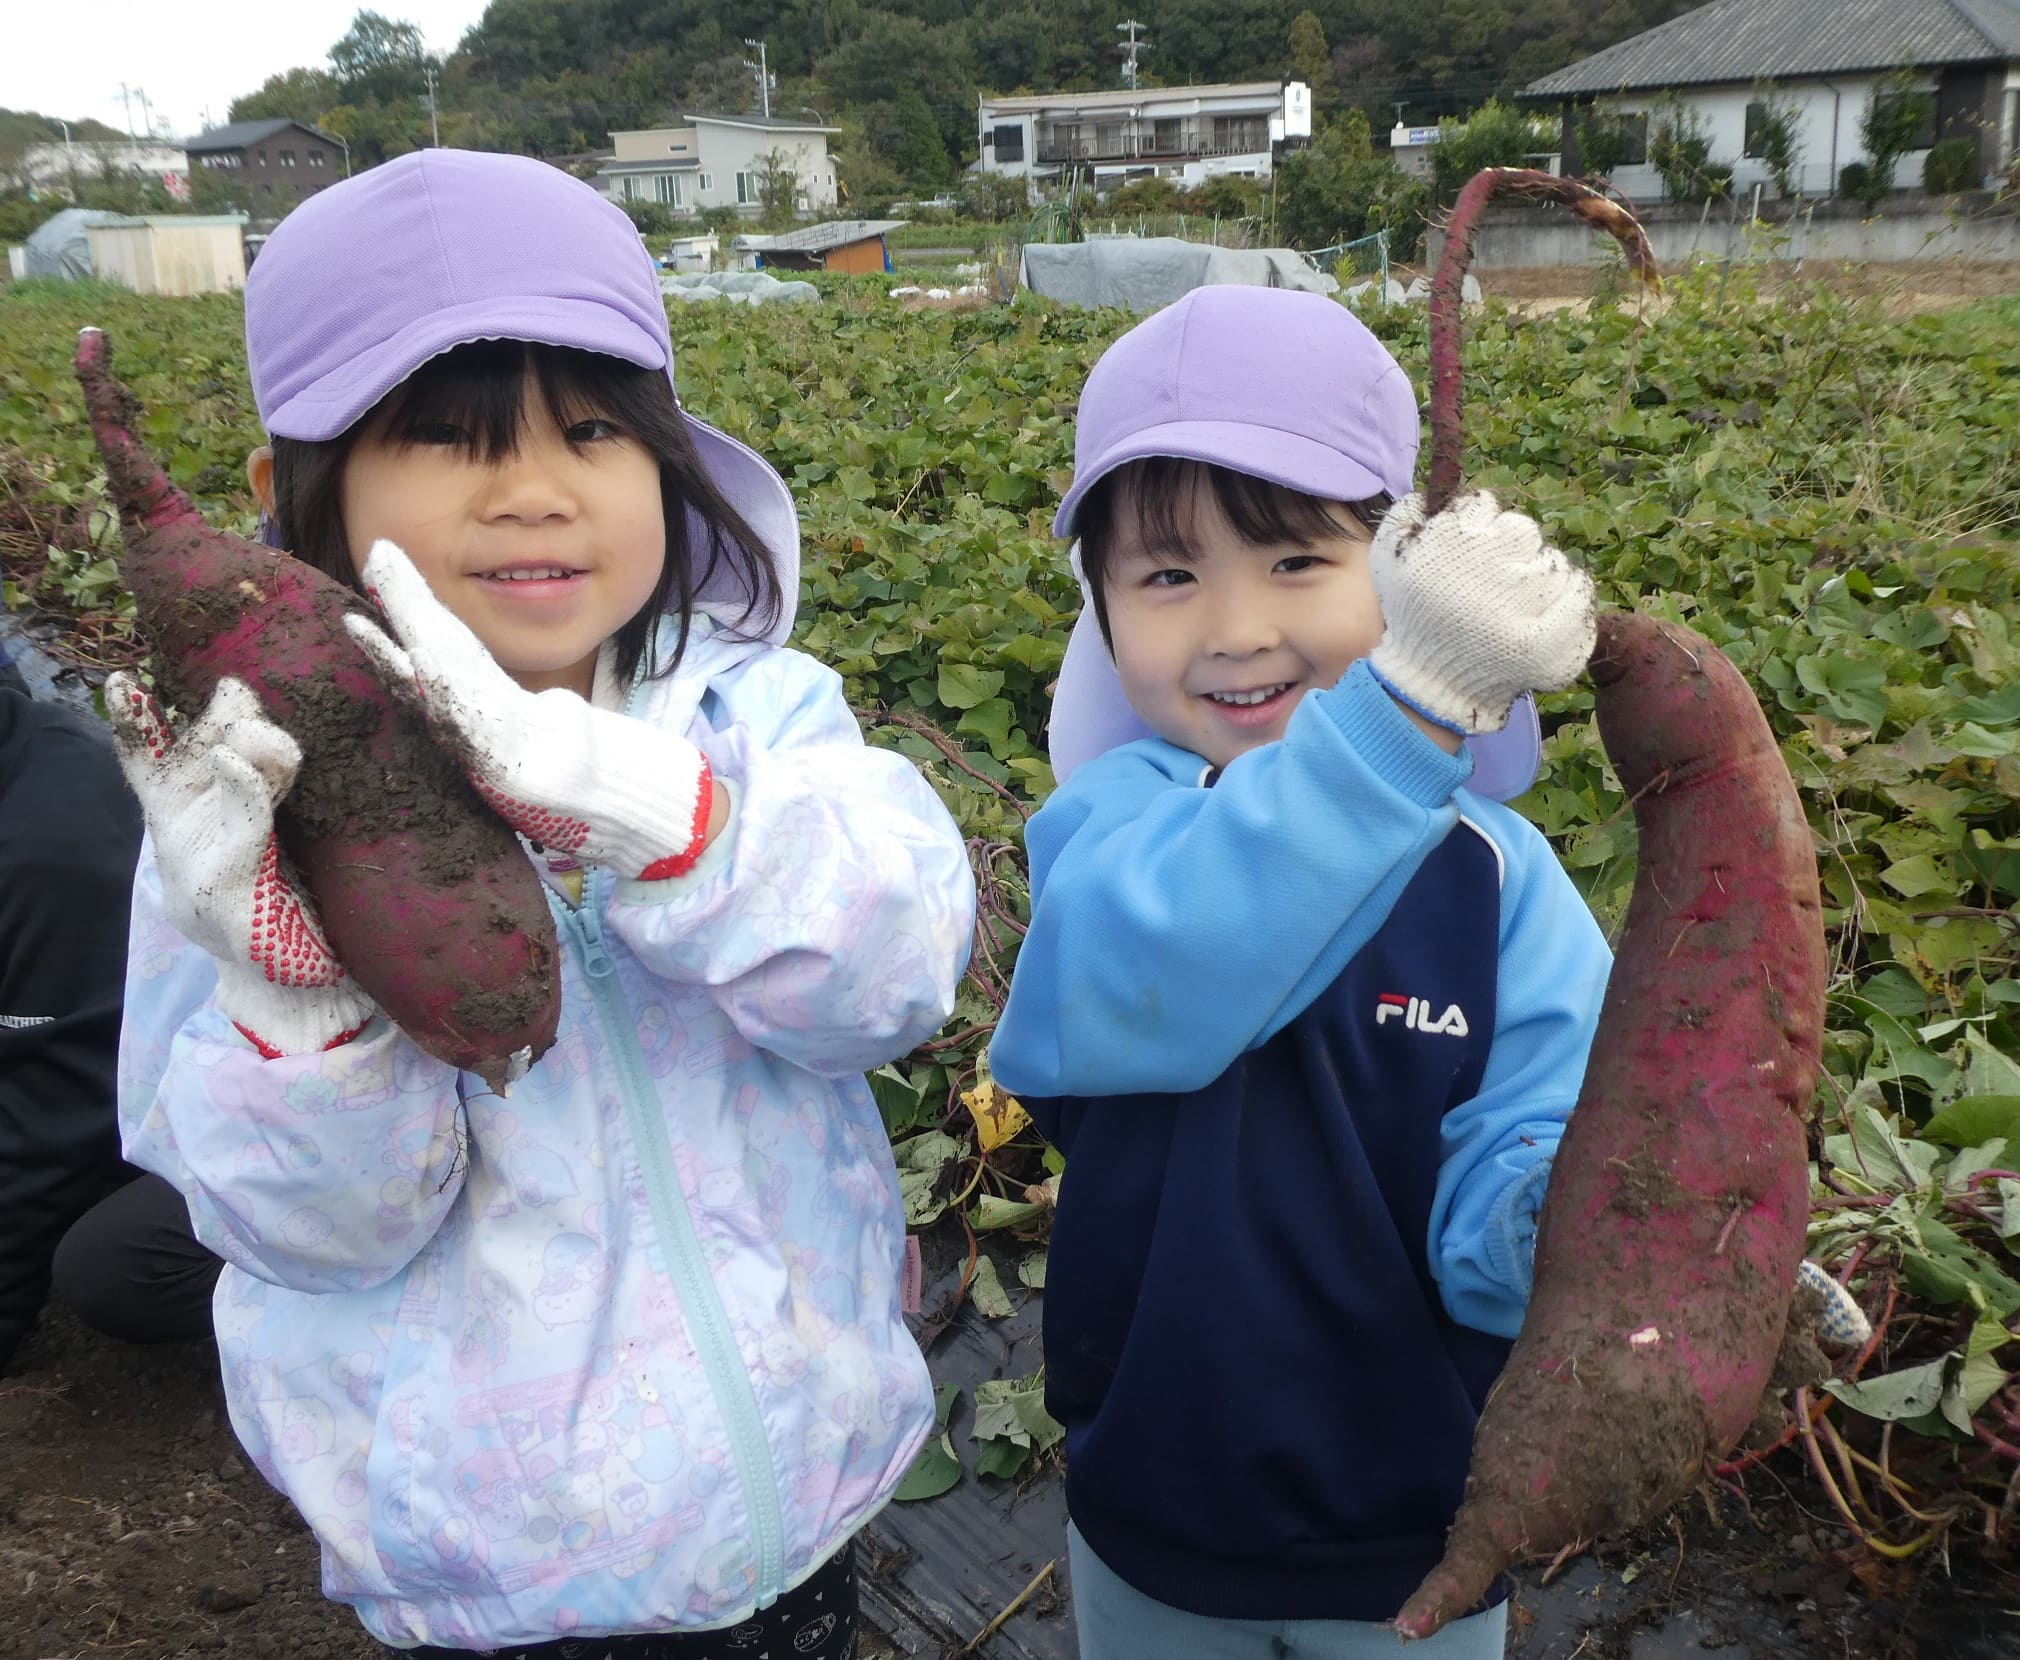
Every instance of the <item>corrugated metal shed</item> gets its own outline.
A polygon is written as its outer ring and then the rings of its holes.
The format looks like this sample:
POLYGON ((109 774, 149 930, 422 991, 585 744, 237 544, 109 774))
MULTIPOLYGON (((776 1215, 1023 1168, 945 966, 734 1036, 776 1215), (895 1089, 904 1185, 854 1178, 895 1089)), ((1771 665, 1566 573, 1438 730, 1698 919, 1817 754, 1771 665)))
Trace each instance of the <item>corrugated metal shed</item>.
POLYGON ((1563 97, 1708 84, 1736 83, 2020 58, 2020 4, 2014 0, 1717 0, 1534 82, 1523 90, 1524 97, 1563 97))

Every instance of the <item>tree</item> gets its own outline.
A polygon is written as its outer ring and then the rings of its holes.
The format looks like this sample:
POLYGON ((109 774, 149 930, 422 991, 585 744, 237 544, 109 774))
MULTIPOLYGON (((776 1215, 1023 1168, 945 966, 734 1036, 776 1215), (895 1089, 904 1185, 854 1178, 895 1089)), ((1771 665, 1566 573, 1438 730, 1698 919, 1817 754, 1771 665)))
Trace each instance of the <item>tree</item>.
POLYGON ((1917 88, 1910 73, 1899 70, 1877 82, 1861 122, 1862 143, 1867 152, 1870 182, 1866 205, 1875 205, 1882 195, 1893 188, 1895 167, 1901 157, 1912 149, 1929 147, 1934 141, 1935 105, 1932 95, 1917 88))
POLYGON ((757 178, 761 208, 760 223, 765 230, 781 230, 791 227, 797 220, 800 179, 784 152, 774 147, 757 158, 757 178))
POLYGON ((1732 184, 1731 164, 1714 164, 1710 158, 1710 140, 1702 117, 1694 106, 1671 98, 1651 120, 1647 158, 1663 179, 1665 199, 1691 202, 1730 195, 1732 184))
POLYGON ((1799 108, 1791 101, 1778 95, 1769 84, 1758 85, 1747 113, 1747 153, 1758 159, 1767 170, 1779 196, 1785 199, 1796 196, 1798 167, 1803 152, 1799 139, 1799 108))
POLYGON ((1463 121, 1448 117, 1439 121, 1440 141, 1430 150, 1434 192, 1440 202, 1451 202, 1468 179, 1483 168, 1502 166, 1526 167, 1537 152, 1553 149, 1557 143, 1555 118, 1536 117, 1492 98, 1463 121))
POLYGON ((232 123, 271 119, 289 119, 313 126, 318 124, 327 110, 342 102, 334 77, 323 69, 297 67, 269 77, 256 92, 234 99, 228 109, 228 120, 232 123))
POLYGON ((328 50, 329 64, 343 101, 383 103, 420 96, 425 90, 425 69, 429 60, 419 27, 409 22, 391 20, 373 10, 358 11, 348 32, 328 50))
POLYGON ((1291 75, 1309 85, 1315 102, 1331 90, 1332 55, 1321 20, 1314 12, 1307 10, 1300 13, 1292 22, 1289 38, 1291 75))

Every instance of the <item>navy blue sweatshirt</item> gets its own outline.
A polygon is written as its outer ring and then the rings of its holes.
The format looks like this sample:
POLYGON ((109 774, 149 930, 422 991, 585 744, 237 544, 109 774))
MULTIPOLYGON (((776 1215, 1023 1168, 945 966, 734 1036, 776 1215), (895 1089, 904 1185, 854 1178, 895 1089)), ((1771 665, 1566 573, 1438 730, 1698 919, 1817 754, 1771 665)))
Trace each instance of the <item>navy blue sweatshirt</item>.
POLYGON ((1592 918, 1533 826, 1458 789, 1465 763, 1435 752, 1381 694, 1357 698, 1353 673, 1339 690, 1306 698, 1283 741, 1235 760, 1209 789, 1197 759, 1151 739, 1085 766, 1031 824, 1035 914, 991 1066, 1066 1155, 1046 1296, 1047 1406, 1065 1427, 1069 1509, 1097 1556, 1138 1590, 1178 1608, 1229 1618, 1388 1619, 1438 1558, 1462 1493, 1476 1415, 1503 1363, 1528 1293, 1528 1246, 1551 1155, 1577 1092, 1610 961, 1592 918))

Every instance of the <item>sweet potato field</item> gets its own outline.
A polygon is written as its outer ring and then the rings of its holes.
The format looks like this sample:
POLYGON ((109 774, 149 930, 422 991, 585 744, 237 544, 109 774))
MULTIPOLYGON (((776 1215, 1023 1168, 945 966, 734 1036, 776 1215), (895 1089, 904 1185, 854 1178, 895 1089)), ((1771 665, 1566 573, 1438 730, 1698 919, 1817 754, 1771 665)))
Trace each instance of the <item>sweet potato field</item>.
MULTIPOLYGON (((2020 725, 2020 300, 2008 298, 1902 321, 1818 288, 1758 296, 1746 268, 1671 276, 1662 302, 1526 319, 1494 307, 1467 323, 1468 478, 1526 506, 1596 573, 1603 602, 1688 624, 1726 650, 1760 695, 1814 831, 1828 929, 1830 995, 1809 1249, 1859 1294, 1877 1334, 1826 1392, 1798 1391, 1777 1448, 1739 1455, 1716 1479, 1741 1489, 1763 1469, 1803 1480, 1876 1562, 2020 1543, 2020 725)), ((798 645, 842 670, 873 741, 904 749, 934 778, 967 834, 986 900, 974 967, 955 1018, 936 1042, 875 1077, 915 1225, 997 1237, 962 1283, 985 1316, 1043 1278, 1045 1222, 1057 1164, 975 1064, 1002 999, 1025 911, 1020 828, 1050 786, 1041 723, 1078 597, 1046 526, 1070 464, 1074 397, 1086 368, 1129 319, 1026 302, 967 313, 905 313, 864 290, 813 308, 679 308, 672 317, 685 401, 770 456, 799 492, 807 541, 798 645)), ((233 298, 165 302, 27 286, 0 294, 0 551, 8 609, 58 627, 60 647, 97 676, 134 658, 131 613, 69 359, 79 325, 100 322, 119 340, 121 370, 149 410, 140 435, 220 525, 251 528, 240 463, 258 438, 233 298)), ((1520 806, 1549 834, 1603 923, 1617 924, 1633 881, 1634 827, 1579 686, 1545 701, 1547 774, 1520 806)), ((1013 1382, 975 1407, 976 1437, 936 1443, 910 1488, 923 1499, 961 1479, 1014 1477, 1052 1445, 1034 1384, 1013 1382)), ((1424 313, 1401 308, 1369 318, 1423 386, 1424 313)))

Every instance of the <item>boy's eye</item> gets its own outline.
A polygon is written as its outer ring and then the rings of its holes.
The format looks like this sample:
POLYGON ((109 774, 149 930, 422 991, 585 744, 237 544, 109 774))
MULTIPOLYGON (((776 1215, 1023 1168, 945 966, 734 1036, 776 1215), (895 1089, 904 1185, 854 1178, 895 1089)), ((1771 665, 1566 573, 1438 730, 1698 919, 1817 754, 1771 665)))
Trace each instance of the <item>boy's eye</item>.
POLYGON ((1324 562, 1315 555, 1301 554, 1287 557, 1277 562, 1276 570, 1290 574, 1301 572, 1319 567, 1324 562))

